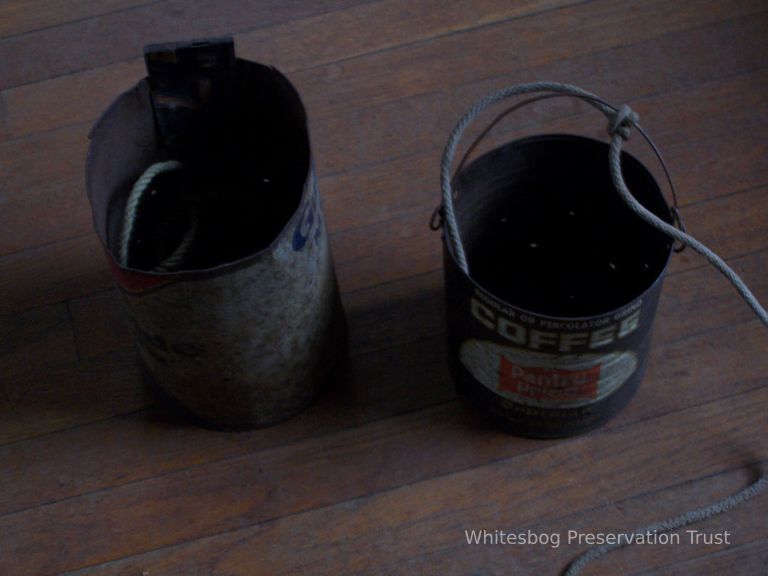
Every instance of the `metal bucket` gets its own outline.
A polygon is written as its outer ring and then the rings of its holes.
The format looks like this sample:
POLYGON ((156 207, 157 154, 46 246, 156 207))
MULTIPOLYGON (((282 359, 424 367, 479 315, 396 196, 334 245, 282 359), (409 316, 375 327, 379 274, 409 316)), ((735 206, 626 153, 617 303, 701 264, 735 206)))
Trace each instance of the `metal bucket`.
POLYGON ((276 69, 235 58, 231 39, 148 47, 146 55, 150 75, 113 102, 93 128, 87 164, 87 191, 92 207, 95 229, 105 248, 134 336, 140 359, 148 378, 205 424, 230 430, 270 425, 297 413, 313 400, 344 345, 345 327, 309 146, 305 111, 295 88, 276 69), (146 194, 134 205, 135 226, 126 238, 126 224, 132 197, 148 167, 166 165, 172 159, 177 169, 148 178, 146 194), (184 258, 170 267, 167 257, 184 247, 184 258))
MULTIPOLYGON (((448 328, 448 357, 452 375, 461 392, 495 416, 507 430, 525 436, 556 437, 580 433, 601 425, 628 402, 644 375, 650 343, 652 325, 665 271, 673 241, 635 216, 614 191, 608 168, 608 144, 592 139, 569 135, 542 135, 514 141, 488 152, 454 174, 450 199, 469 270, 462 269, 450 234, 444 234, 444 262, 448 328)), ((636 158, 622 152, 622 171, 632 193, 645 207, 670 224, 673 216, 653 176, 636 158)))

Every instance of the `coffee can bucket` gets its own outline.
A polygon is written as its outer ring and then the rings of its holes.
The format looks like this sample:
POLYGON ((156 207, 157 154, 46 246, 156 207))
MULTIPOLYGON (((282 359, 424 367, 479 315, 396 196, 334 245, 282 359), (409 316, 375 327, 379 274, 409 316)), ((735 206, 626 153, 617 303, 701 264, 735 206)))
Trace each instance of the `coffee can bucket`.
POLYGON ((345 326, 310 149, 306 114, 297 91, 275 68, 236 58, 231 38, 148 46, 145 53, 149 75, 113 102, 93 127, 86 169, 86 183, 97 234, 102 242, 132 331, 144 373, 170 401, 182 407, 203 425, 234 430, 271 425, 297 413, 313 402, 344 346, 345 326))
MULTIPOLYGON (((509 142, 486 153, 451 175, 450 163, 462 131, 483 108, 512 95, 550 90, 548 83, 507 90, 481 102, 464 117, 452 135, 443 160, 443 204, 436 213, 437 227, 444 224, 443 245, 447 324, 447 355, 452 377, 461 392, 512 433, 534 437, 560 437, 581 433, 602 425, 631 399, 645 373, 655 314, 665 271, 673 248, 671 238, 642 221, 624 203, 614 189, 609 170, 609 145, 596 139, 564 134, 539 135, 509 142)), ((641 204, 667 223, 676 221, 652 173, 634 156, 622 151, 621 170, 632 194, 641 204)), ((614 109, 595 97, 579 90, 575 95, 608 112, 614 109)))

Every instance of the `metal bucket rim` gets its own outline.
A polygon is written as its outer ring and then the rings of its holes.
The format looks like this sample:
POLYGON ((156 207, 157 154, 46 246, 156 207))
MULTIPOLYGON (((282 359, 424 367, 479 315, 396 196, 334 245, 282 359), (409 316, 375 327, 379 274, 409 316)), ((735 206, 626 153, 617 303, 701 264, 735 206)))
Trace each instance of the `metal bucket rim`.
MULTIPOLYGON (((555 316, 527 309, 497 296, 481 285, 468 273, 463 270, 456 259, 452 244, 446 236, 445 227, 442 231, 442 240, 445 248, 458 272, 476 289, 496 301, 504 305, 530 315, 558 321, 584 321, 614 315, 628 306, 642 299, 662 282, 669 264, 673 250, 673 242, 669 243, 666 258, 663 266, 652 283, 645 288, 640 294, 621 305, 596 315, 582 316, 555 316)), ((608 152, 608 144, 603 141, 586 136, 563 133, 533 135, 514 140, 493 148, 474 159, 467 165, 462 168, 461 172, 467 170, 496 151, 503 148, 529 144, 536 141, 559 140, 585 141, 598 144, 606 148, 606 164, 608 152)), ((663 216, 672 223, 672 214, 656 179, 648 168, 637 158, 629 152, 621 151, 637 163, 638 167, 650 177, 669 212, 663 216)), ((458 171, 453 177, 454 182, 458 175, 458 171)))
MULTIPOLYGON (((97 236, 111 264, 122 273, 129 275, 154 278, 167 281, 172 280, 194 280, 211 278, 247 267, 261 260, 269 258, 287 231, 296 225, 296 221, 303 216, 302 208, 307 200, 317 189, 317 177, 311 150, 311 140, 307 124, 307 137, 310 151, 308 168, 298 205, 289 219, 268 245, 242 258, 207 268, 163 272, 137 269, 120 265, 112 250, 98 231, 95 210, 91 209, 91 214, 97 236)), ((91 172, 91 166, 95 152, 94 139, 118 109, 131 98, 141 97, 142 93, 149 94, 148 78, 144 77, 133 86, 118 95, 100 115, 88 134, 89 144, 86 159, 86 192, 90 202, 93 194, 91 172)), ((296 89, 286 76, 274 67, 269 66, 270 70, 280 76, 294 91, 303 110, 304 105, 296 89)), ((243 60, 249 64, 261 65, 259 63, 243 60)))

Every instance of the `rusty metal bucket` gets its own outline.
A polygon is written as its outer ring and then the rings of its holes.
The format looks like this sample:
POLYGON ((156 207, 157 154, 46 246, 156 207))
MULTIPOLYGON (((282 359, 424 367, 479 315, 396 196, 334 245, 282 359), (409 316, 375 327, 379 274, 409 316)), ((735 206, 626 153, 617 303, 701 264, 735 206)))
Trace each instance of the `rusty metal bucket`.
MULTIPOLYGON (((672 249, 672 239, 637 218, 614 191, 608 168, 608 144, 596 140, 570 135, 541 135, 513 141, 486 153, 452 175, 449 194, 444 193, 443 215, 447 198, 454 215, 457 234, 453 238, 449 226, 443 235, 448 328, 448 359, 452 375, 460 390, 513 433, 536 437, 557 437, 580 433, 601 425, 628 402, 643 377, 650 345, 652 326, 664 274, 672 249), (457 253, 457 238, 461 245, 466 268, 457 253)), ((636 200, 666 222, 675 220, 653 176, 635 157, 622 152, 622 172, 636 200)), ((452 136, 454 143, 469 122, 466 116, 452 136)))
POLYGON ((276 69, 235 58, 231 38, 147 47, 146 55, 149 77, 118 97, 93 128, 87 164, 87 188, 97 234, 103 242, 147 377, 204 424, 227 430, 270 425, 297 413, 313 400, 344 345, 345 327, 310 150, 305 111, 294 86, 276 69))

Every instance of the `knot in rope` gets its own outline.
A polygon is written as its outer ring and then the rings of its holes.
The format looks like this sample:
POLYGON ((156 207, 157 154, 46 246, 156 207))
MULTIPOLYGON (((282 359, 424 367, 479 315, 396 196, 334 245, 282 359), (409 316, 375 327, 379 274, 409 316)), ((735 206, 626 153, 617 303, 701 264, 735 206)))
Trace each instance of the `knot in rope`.
POLYGON ((631 128, 639 122, 639 115, 632 110, 629 106, 625 104, 620 107, 616 112, 609 115, 609 120, 608 133, 612 136, 617 133, 623 140, 627 140, 629 138, 631 128))

